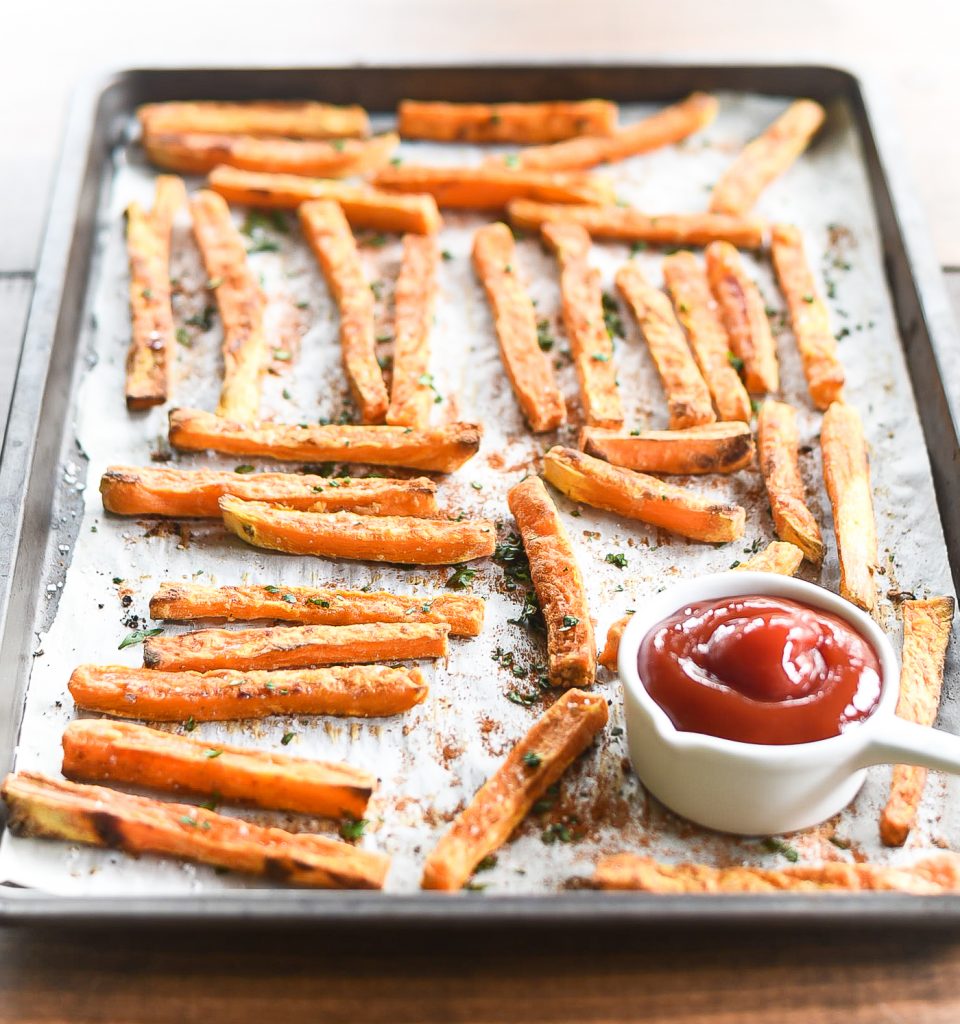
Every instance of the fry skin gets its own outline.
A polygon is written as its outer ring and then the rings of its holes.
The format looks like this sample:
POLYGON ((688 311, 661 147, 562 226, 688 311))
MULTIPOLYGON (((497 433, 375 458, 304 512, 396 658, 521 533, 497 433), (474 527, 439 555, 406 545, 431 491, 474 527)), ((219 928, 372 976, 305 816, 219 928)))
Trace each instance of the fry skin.
POLYGON ((823 122, 825 113, 821 105, 807 98, 796 101, 760 135, 746 146, 716 184, 711 195, 710 212, 741 215, 750 211, 765 188, 789 168, 805 149, 823 122))
POLYGON ((538 720, 513 749, 495 774, 482 786, 466 809, 460 813, 426 859, 421 884, 424 889, 454 891, 462 888, 479 862, 502 845, 551 785, 558 780, 574 759, 582 753, 606 724, 608 717, 606 700, 600 695, 573 689, 565 692, 538 720))
POLYGON ((546 488, 538 477, 530 477, 512 488, 507 495, 508 506, 516 521, 530 566, 530 574, 547 629, 548 675, 551 685, 566 688, 592 686, 596 673, 596 645, 585 588, 573 546, 546 488))
MULTIPOLYGON (((899 717, 923 725, 932 726, 936 719, 941 695, 945 661, 955 609, 954 598, 947 596, 923 600, 904 601, 901 607, 904 629, 900 691, 896 712, 899 717)), ((881 841, 887 846, 902 847, 915 823, 928 771, 921 766, 893 765, 889 797, 880 817, 879 829, 881 841)))
POLYGON ((806 503, 806 496, 799 469, 798 452, 799 441, 795 410, 788 404, 767 399, 763 404, 758 415, 758 445, 760 466, 767 492, 777 534, 782 539, 799 547, 810 562, 817 566, 823 562, 824 546, 818 524, 806 503))
POLYGON ((738 505, 706 499, 683 488, 664 483, 656 478, 617 467, 573 449, 558 446, 549 450, 544 457, 543 473, 548 482, 573 500, 662 528, 695 540, 718 543, 739 539, 744 534, 745 510, 738 505))
POLYGON ((197 132, 312 139, 363 137, 370 133, 369 120, 365 110, 358 106, 336 106, 311 101, 235 102, 195 101, 146 104, 138 108, 137 114, 144 134, 197 132))
POLYGON ((551 362, 538 345, 535 311, 529 296, 519 280, 515 242, 509 228, 503 223, 493 223, 478 229, 474 236, 472 255, 475 271, 486 292, 493 316, 495 329, 503 362, 518 402, 531 430, 536 433, 553 430, 566 421, 566 411, 562 395, 557 387, 551 362))
POLYGON ((389 402, 387 391, 377 359, 374 326, 374 296, 365 277, 354 237, 340 207, 332 201, 312 201, 299 206, 299 218, 303 232, 320 266, 337 304, 340 316, 340 339, 343 363, 348 382, 364 423, 378 423, 383 421, 389 402))
POLYGON ((614 428, 622 424, 623 418, 613 358, 613 344, 605 325, 602 303, 602 292, 599 273, 588 265, 590 237, 580 225, 554 223, 543 225, 542 238, 558 256, 561 268, 560 285, 564 324, 578 378, 585 421, 590 425, 614 428))
POLYGON ((9 828, 16 834, 28 837, 58 839, 73 843, 119 849, 131 854, 159 854, 264 877, 291 885, 316 888, 381 889, 390 865, 388 856, 355 848, 350 844, 308 833, 292 833, 276 828, 268 828, 191 805, 167 803, 105 788, 49 779, 37 774, 23 772, 7 776, 0 791, 9 809, 9 828))
POLYGON ((227 802, 328 817, 361 817, 376 785, 376 777, 344 764, 317 761, 220 743, 215 744, 130 723, 86 719, 71 722, 63 735, 63 774, 72 781, 127 784, 167 792, 214 796, 227 802))
POLYGON ((741 422, 722 422, 674 430, 633 432, 629 434, 590 427, 584 428, 579 437, 579 448, 590 456, 639 472, 683 475, 717 473, 731 473, 747 467, 752 463, 754 454, 753 436, 749 426, 741 422))

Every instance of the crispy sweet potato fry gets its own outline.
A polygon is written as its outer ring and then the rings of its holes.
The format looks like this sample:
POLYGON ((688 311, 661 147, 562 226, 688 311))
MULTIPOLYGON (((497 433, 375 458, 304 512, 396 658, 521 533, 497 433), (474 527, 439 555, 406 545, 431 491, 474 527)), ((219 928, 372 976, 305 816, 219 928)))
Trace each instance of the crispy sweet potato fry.
POLYGON ((430 350, 429 342, 435 301, 438 248, 434 237, 408 234, 403 238, 403 257, 395 291, 394 350, 390 403, 385 417, 388 424, 421 428, 427 428, 435 396, 428 371, 430 350))
POLYGON ((436 202, 432 196, 388 193, 363 185, 352 185, 339 181, 284 174, 271 174, 244 170, 222 165, 213 169, 208 176, 209 187, 230 202, 261 207, 294 209, 311 200, 332 200, 340 205, 351 227, 381 231, 427 234, 438 231, 442 223, 436 202))
POLYGON ((767 399, 763 404, 758 415, 758 438, 759 460, 778 536, 800 548, 807 559, 818 567, 824 558, 824 547, 819 527, 806 502, 805 492, 799 469, 798 452, 799 443, 795 409, 788 404, 767 399))
POLYGON ((829 407, 822 420, 821 441, 824 480, 832 508, 840 566, 840 595, 867 611, 872 611, 876 601, 877 539, 866 444, 861 420, 856 408, 837 401, 829 407))
POLYGON ((150 618, 183 621, 205 618, 223 618, 229 620, 277 619, 311 625, 347 625, 375 622, 446 622, 454 635, 479 636, 484 614, 484 599, 471 594, 409 595, 313 587, 241 586, 215 587, 192 583, 162 582, 150 602, 150 618))
POLYGON ((494 553, 496 529, 492 521, 479 519, 461 521, 392 516, 367 516, 346 512, 327 513, 290 510, 225 496, 219 500, 225 526, 248 544, 293 554, 308 554, 322 557, 384 561, 399 564, 442 565, 457 564, 494 553))
POLYGON ((564 324, 578 378, 585 419, 588 424, 609 427, 622 425, 623 417, 613 360, 613 345, 604 321, 599 273, 588 265, 590 237, 582 227, 575 224, 554 223, 544 225, 542 235, 547 244, 557 253, 561 268, 560 285, 564 324))
POLYGON ((630 615, 626 615, 612 623, 608 630, 604 646, 598 660, 602 666, 612 672, 616 672, 618 668, 618 659, 620 642, 622 638, 623 632, 630 619, 630 615))
MULTIPOLYGON (((904 601, 902 605, 903 626, 904 630, 900 690, 896 713, 899 717, 924 725, 933 725, 939 708, 945 660, 955 608, 954 598, 947 596, 923 600, 904 601)), ((927 770, 919 766, 894 765, 889 796, 880 818, 879 829, 882 842, 889 846, 903 846, 914 824, 925 786, 927 770)))
POLYGON ((167 672, 123 666, 81 665, 71 674, 68 689, 79 708, 116 717, 178 722, 258 719, 274 715, 322 715, 358 717, 380 717, 398 714, 424 701, 429 689, 419 669, 373 665, 338 666, 286 671, 251 671, 167 672))
POLYGON ((241 422, 255 420, 259 408, 261 376, 266 367, 268 352, 262 317, 267 300, 248 267, 246 251, 240 234, 233 224, 227 203, 214 192, 203 190, 190 200, 194 231, 208 277, 209 287, 214 288, 223 327, 222 349, 224 366, 224 377, 217 414, 241 422))
POLYGON ((530 575, 547 628, 548 674, 551 685, 565 687, 592 686, 596 673, 596 647, 585 587, 573 547, 545 486, 538 477, 529 477, 508 491, 508 506, 516 521, 530 566, 530 575))
POLYGON ((149 214, 136 202, 127 208, 127 242, 130 270, 129 290, 132 325, 131 342, 127 358, 125 395, 128 409, 137 410, 164 403, 168 398, 176 349, 169 269, 172 225, 177 211, 186 204, 186 192, 181 178, 161 174, 157 179, 154 207, 149 214))
POLYGON ((137 116, 145 133, 201 132, 310 139, 361 137, 368 135, 370 128, 366 111, 358 106, 337 106, 310 101, 277 101, 237 102, 193 101, 153 103, 138 107, 137 116))
POLYGON ((746 274, 737 249, 726 241, 716 241, 707 246, 705 252, 708 279, 734 353, 743 362, 744 380, 748 392, 759 394, 779 391, 779 368, 775 342, 772 334, 763 299, 756 285, 746 274))
POLYGON ((270 878, 296 886, 326 888, 381 889, 390 865, 389 857, 318 835, 268 828, 191 805, 168 803, 104 788, 49 779, 34 773, 23 772, 7 776, 0 791, 9 808, 9 826, 15 834, 31 837, 58 839, 73 843, 119 849, 132 854, 160 854, 270 878))
POLYGON ((329 817, 361 817, 376 785, 376 777, 345 764, 317 761, 221 743, 215 744, 126 722, 89 719, 71 722, 63 735, 63 774, 72 781, 118 783, 169 792, 214 796, 227 802, 329 817))
POLYGON ((566 412, 563 398, 557 387, 551 362, 538 345, 535 311, 530 298, 519 279, 515 243, 509 228, 500 222, 481 227, 474 235, 472 258, 476 273, 484 287, 491 307, 502 359, 518 402, 531 430, 538 433, 552 430, 565 422, 566 412))
POLYGON ((753 459, 754 446, 751 428, 743 422, 721 422, 677 430, 633 432, 629 434, 589 427, 582 429, 578 445, 586 454, 635 471, 679 475, 735 472, 750 465, 753 459))
POLYGON ((775 225, 772 230, 772 258, 777 277, 787 303, 793 332, 801 357, 810 395, 817 408, 826 410, 832 402, 843 401, 844 371, 839 360, 836 341, 831 331, 826 307, 817 290, 812 273, 807 263, 801 234, 794 226, 775 225))
POLYGON ((393 466, 446 473, 455 471, 477 453, 480 445, 481 427, 473 424, 455 423, 432 429, 418 430, 396 426, 322 425, 304 427, 268 422, 249 424, 235 423, 200 410, 172 409, 169 416, 169 440, 172 447, 188 451, 214 450, 228 454, 270 458, 278 460, 311 463, 339 462, 393 466))
POLYGON ((664 483, 658 479, 615 466, 572 449, 556 446, 544 455, 544 477, 555 487, 573 500, 669 530, 692 539, 715 543, 739 539, 744 534, 745 510, 738 505, 706 499, 683 488, 664 483))
POLYGON ((281 626, 238 630, 204 629, 174 636, 152 636, 145 640, 143 653, 144 667, 169 672, 198 671, 230 668, 243 671, 299 668, 341 664, 359 664, 392 660, 408 660, 446 657, 449 626, 445 623, 373 623, 347 626, 281 626))
POLYGON ((665 283, 672 298, 678 319, 685 329, 690 346, 709 389, 720 420, 750 422, 751 408, 749 396, 731 361, 730 343, 711 294, 706 275, 691 252, 681 251, 665 257, 662 264, 665 283))
POLYGON ((355 240, 342 210, 335 202, 322 200, 304 203, 299 209, 299 218, 305 236, 319 264, 339 310, 342 359, 348 382, 364 423, 382 423, 389 403, 387 391, 377 359, 375 342, 373 294, 365 278, 355 240))
POLYGON ((708 387, 693 356, 667 297, 647 282, 638 266, 628 262, 616 273, 616 284, 638 322, 660 377, 668 407, 670 429, 680 429, 710 423, 716 420, 708 387))
POLYGON ((516 103, 458 103, 404 100, 398 105, 398 129, 403 138, 448 142, 533 144, 553 142, 581 135, 604 135, 613 131, 617 123, 618 112, 616 104, 606 100, 590 99, 579 101, 559 101, 516 103))
POLYGON ((710 206, 711 212, 737 215, 746 213, 753 207, 763 190, 776 178, 786 171, 805 149, 824 120, 825 113, 821 105, 807 98, 796 101, 761 134, 744 148, 713 189, 710 206))
POLYGON ((584 227, 592 237, 627 242, 646 242, 653 245, 704 246, 716 240, 726 240, 741 248, 758 249, 764 245, 766 223, 760 219, 706 213, 649 215, 630 207, 541 203, 526 199, 515 199, 508 206, 509 221, 517 229, 537 231, 546 223, 557 221, 577 223, 584 227))
POLYGON ((495 774, 484 784, 464 811, 460 813, 426 860, 421 883, 423 888, 450 891, 462 888, 479 862, 502 845, 539 799, 606 724, 608 716, 606 700, 601 696, 574 689, 562 695, 515 746, 495 774))

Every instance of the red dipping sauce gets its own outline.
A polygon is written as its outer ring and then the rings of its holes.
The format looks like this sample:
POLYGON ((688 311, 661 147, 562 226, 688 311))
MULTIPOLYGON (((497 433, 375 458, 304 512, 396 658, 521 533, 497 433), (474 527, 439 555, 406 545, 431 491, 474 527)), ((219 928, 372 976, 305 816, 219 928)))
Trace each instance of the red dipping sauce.
POLYGON ((638 671, 646 689, 678 730, 751 743, 783 745, 810 742, 836 736, 873 713, 880 698, 882 675, 878 657, 869 642, 842 618, 790 600, 760 596, 740 596, 688 605, 654 626, 642 640, 638 654, 638 671))

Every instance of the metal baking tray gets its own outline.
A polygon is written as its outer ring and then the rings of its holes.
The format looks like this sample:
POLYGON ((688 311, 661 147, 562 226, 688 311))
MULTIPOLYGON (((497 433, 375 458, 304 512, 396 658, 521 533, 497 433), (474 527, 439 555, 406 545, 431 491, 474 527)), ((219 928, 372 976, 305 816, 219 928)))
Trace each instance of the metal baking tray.
MULTIPOLYGON (((814 66, 670 64, 556 66, 531 64, 517 65, 317 68, 165 69, 122 71, 81 91, 73 101, 0 463, 0 624, 0 656, 6 672, 0 685, 0 769, 13 764, 38 633, 50 623, 58 599, 57 588, 72 557, 82 505, 83 456, 74 431, 77 390, 91 352, 82 343, 91 313, 89 294, 96 268, 99 216, 114 154, 138 104, 176 99, 313 98, 335 103, 360 103, 375 114, 390 112, 404 96, 458 100, 524 100, 602 96, 627 104, 671 101, 696 89, 775 96, 810 96, 828 104, 842 102, 852 120, 877 229, 885 279, 925 441, 953 578, 960 574, 960 504, 957 492, 960 349, 936 263, 903 170, 896 162, 888 112, 859 79, 845 70, 814 66)), ((170 895, 60 895, 0 885, 0 922, 51 923, 245 923, 289 925, 512 926, 567 921, 583 924, 746 924, 779 921, 860 924, 875 919, 950 926, 960 920, 960 896, 928 898, 893 894, 681 897, 565 890, 541 895, 314 892, 254 888, 170 895)), ((953 710, 958 671, 951 655, 946 692, 953 710)))

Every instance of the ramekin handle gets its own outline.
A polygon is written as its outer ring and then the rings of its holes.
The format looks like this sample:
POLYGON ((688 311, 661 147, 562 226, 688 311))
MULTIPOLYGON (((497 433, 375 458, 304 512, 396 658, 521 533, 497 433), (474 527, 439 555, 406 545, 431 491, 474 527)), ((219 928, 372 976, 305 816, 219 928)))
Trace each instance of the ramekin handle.
POLYGON ((892 717, 873 736, 860 755, 860 768, 878 764, 897 764, 914 765, 949 773, 960 774, 960 736, 930 727, 916 724, 897 717, 892 717))

